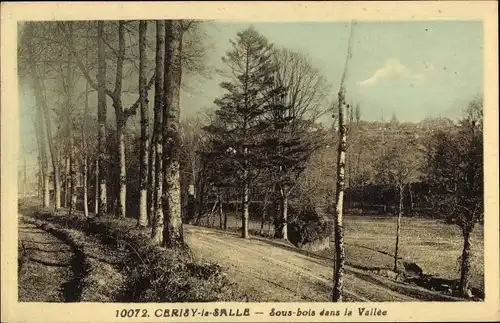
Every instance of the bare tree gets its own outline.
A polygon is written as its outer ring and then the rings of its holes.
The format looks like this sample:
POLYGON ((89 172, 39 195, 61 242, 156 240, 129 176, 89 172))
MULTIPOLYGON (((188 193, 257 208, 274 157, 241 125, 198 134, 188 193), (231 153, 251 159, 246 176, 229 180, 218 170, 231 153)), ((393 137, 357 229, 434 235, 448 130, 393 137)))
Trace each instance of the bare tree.
POLYGON ((422 165, 422 159, 421 152, 413 136, 401 132, 392 138, 391 143, 386 149, 386 154, 378 161, 378 176, 381 183, 393 185, 398 194, 398 208, 396 228, 396 236, 393 271, 397 271, 400 235, 401 219, 403 212, 404 190, 405 186, 409 186, 411 182, 418 180, 420 174, 419 171, 422 165))
POLYGON ((273 130, 269 143, 272 169, 271 174, 273 185, 277 191, 280 201, 280 216, 275 222, 277 226, 275 232, 275 236, 287 240, 288 236, 287 229, 288 223, 288 204, 291 191, 295 188, 297 180, 313 152, 322 146, 322 138, 314 135, 314 124, 318 117, 327 112, 325 101, 329 86, 321 72, 313 66, 311 61, 302 54, 285 49, 274 50, 273 59, 277 69, 274 73, 274 83, 269 90, 269 117, 273 130))
MULTIPOLYGON (((325 101, 330 87, 326 79, 319 69, 315 68, 310 58, 301 53, 284 48, 279 49, 275 49, 273 57, 277 67, 275 80, 277 86, 281 86, 286 89, 285 96, 283 100, 290 108, 289 115, 298 120, 308 120, 313 122, 328 111, 325 101)), ((297 122, 293 125, 298 128, 301 124, 297 122)))
MULTIPOLYGON (((88 129, 87 130, 89 107, 89 85, 87 79, 85 82, 85 95, 84 110, 82 126, 81 140, 83 156, 82 157, 82 162, 83 200, 84 216, 88 217, 89 213, 88 208, 88 141, 87 137, 88 129)), ((88 54, 87 52, 86 61, 87 66, 88 64, 88 54)), ((89 35, 89 28, 87 28, 87 38, 89 35)), ((97 177, 97 171, 96 174, 97 177)))
MULTIPOLYGON (((126 50, 125 35, 128 22, 120 20, 118 23, 117 34, 118 50, 112 50, 116 57, 116 65, 114 83, 114 89, 110 91, 105 82, 102 84, 96 84, 92 79, 88 70, 83 63, 71 42, 66 44, 75 58, 77 65, 89 83, 91 87, 97 90, 101 89, 103 93, 111 98, 115 113, 117 142, 118 144, 117 151, 119 174, 119 188, 116 213, 117 217, 124 217, 126 204, 126 177, 125 154, 125 131, 126 123, 129 117, 135 114, 140 105, 140 96, 128 109, 123 106, 122 98, 124 74, 124 67, 126 50)), ((102 40, 102 58, 99 54, 99 62, 105 61, 104 46, 105 46, 104 33, 104 26, 102 22, 99 22, 100 25, 98 38, 102 40)), ((58 29, 66 40, 69 40, 66 23, 58 22, 58 29)), ((154 80, 154 75, 146 85, 147 92, 151 87, 154 80)), ((102 171, 100 173, 101 182, 105 176, 102 171)), ((102 80, 106 81, 105 74, 102 80)), ((102 100, 106 101, 103 96, 102 100)), ((101 192, 101 200, 103 193, 101 192)), ((108 48, 111 45, 107 44, 108 48)))
MULTIPOLYGON (((107 214, 107 181, 108 177, 106 151, 105 143, 106 139, 106 122, 107 114, 106 91, 106 71, 107 67, 104 46, 104 25, 102 21, 99 21, 97 27, 98 31, 97 36, 98 58, 98 65, 97 84, 95 87, 98 93, 98 121, 99 125, 98 142, 98 157, 96 162, 98 165, 99 192, 98 215, 103 216, 107 214)), ((91 85, 91 80, 87 76, 87 82, 91 85)))
POLYGON ((338 95, 338 123, 339 141, 338 148, 337 171, 336 203, 335 208, 335 224, 334 228, 335 244, 335 259, 334 282, 333 293, 332 298, 334 302, 342 302, 342 292, 344 268, 345 256, 343 237, 343 202, 345 182, 345 160, 347 140, 347 132, 345 119, 346 95, 345 81, 349 61, 352 55, 351 51, 354 23, 352 22, 348 41, 347 56, 340 84, 340 89, 338 95))

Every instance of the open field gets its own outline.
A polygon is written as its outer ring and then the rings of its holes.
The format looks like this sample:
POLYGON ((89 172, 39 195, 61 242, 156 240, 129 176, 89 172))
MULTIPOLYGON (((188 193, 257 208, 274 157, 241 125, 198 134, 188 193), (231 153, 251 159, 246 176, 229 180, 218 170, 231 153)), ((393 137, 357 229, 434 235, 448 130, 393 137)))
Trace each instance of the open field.
MULTIPOLYGON (((460 278, 458 258, 462 253, 463 240, 458 226, 446 224, 442 221, 429 219, 404 217, 401 220, 401 230, 399 256, 405 261, 414 262, 422 269, 424 274, 447 280, 456 280, 460 278)), ((378 269, 383 268, 392 269, 393 263, 396 224, 394 217, 378 216, 362 216, 346 215, 344 218, 346 257, 347 264, 355 268, 364 269, 378 269)), ((484 250, 483 227, 479 225, 475 229, 471 238, 473 259, 471 263, 471 282, 473 287, 484 291, 484 250)), ((237 230, 241 227, 241 218, 230 214, 228 218, 228 229, 232 231, 237 230)), ((260 221, 251 219, 249 225, 249 231, 254 234, 258 233, 260 226, 260 221)), ((322 256, 333 257, 333 249, 328 249, 317 253, 322 256)), ((267 222, 264 227, 264 234, 275 232, 267 222)), ((216 228, 219 224, 218 219, 214 214, 213 224, 216 228)), ((206 226, 206 218, 202 224, 206 226)))

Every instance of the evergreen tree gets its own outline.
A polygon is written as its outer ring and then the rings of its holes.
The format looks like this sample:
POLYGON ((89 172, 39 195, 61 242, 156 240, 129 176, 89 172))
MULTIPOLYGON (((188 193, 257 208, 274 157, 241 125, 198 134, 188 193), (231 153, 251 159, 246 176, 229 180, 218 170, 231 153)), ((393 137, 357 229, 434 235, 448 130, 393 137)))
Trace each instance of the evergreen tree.
POLYGON ((227 167, 234 170, 235 183, 241 190, 243 216, 242 217, 242 238, 248 238, 249 203, 250 183, 258 168, 259 163, 262 159, 262 135, 267 126, 263 117, 268 105, 268 90, 272 87, 274 67, 272 57, 272 45, 252 27, 237 33, 236 40, 231 40, 232 48, 221 60, 226 64, 228 71, 222 73, 228 80, 219 84, 227 93, 213 102, 220 108, 216 111, 217 123, 213 123, 205 129, 212 134, 213 148, 212 152, 227 159, 227 167))

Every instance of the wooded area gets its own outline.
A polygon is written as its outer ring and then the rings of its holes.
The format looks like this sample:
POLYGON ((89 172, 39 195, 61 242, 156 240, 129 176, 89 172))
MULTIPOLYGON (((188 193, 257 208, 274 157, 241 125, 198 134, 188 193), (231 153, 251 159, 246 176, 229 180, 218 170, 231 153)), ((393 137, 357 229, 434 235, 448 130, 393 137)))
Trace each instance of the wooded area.
POLYGON ((345 258, 342 235, 342 214, 394 215, 394 271, 399 271, 398 256, 402 216, 443 218, 461 228, 463 236, 460 286, 463 297, 471 297, 469 278, 471 235, 476 223, 483 222, 483 102, 480 96, 471 98, 460 120, 429 118, 418 123, 400 122, 394 114, 390 121, 363 121, 363 108, 343 85, 352 48, 349 40, 345 75, 325 75, 307 55, 274 45, 254 28, 238 31, 230 41, 232 47, 222 58, 225 69, 214 71, 226 79, 219 85, 225 93, 214 100, 215 109, 205 109, 199 117, 183 118, 182 113, 186 108, 180 100, 181 89, 189 88, 190 75, 207 75, 205 60, 210 45, 204 34, 205 21, 189 20, 25 22, 20 29, 18 54, 20 85, 35 97, 35 125, 39 164, 37 189, 44 207, 66 208, 83 216, 134 218, 139 226, 148 228, 152 241, 163 247, 175 249, 186 248, 182 224, 207 225, 217 217, 220 230, 228 230, 228 215, 236 215, 240 222, 241 237, 246 240, 252 235, 265 235, 265 224, 275 239, 286 240, 298 246, 334 236, 335 252, 333 301, 342 301, 342 275, 345 258), (333 114, 333 126, 327 126, 319 120, 326 114, 333 114), (248 224, 253 220, 261 223, 259 232, 252 232, 248 224), (341 80, 339 90, 328 83, 327 77, 341 80), (107 113, 111 104, 114 116, 107 113))

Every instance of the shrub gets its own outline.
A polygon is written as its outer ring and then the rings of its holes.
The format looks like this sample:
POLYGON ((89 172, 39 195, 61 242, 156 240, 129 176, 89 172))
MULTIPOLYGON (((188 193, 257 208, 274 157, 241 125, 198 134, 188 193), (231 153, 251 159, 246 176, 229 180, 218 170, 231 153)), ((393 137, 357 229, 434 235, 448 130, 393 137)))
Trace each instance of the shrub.
POLYGON ((290 208, 290 219, 288 223, 288 238, 291 243, 299 247, 307 243, 310 243, 330 236, 332 232, 331 227, 325 220, 324 216, 315 208, 311 204, 307 204, 299 209, 293 208, 295 207, 290 208))

